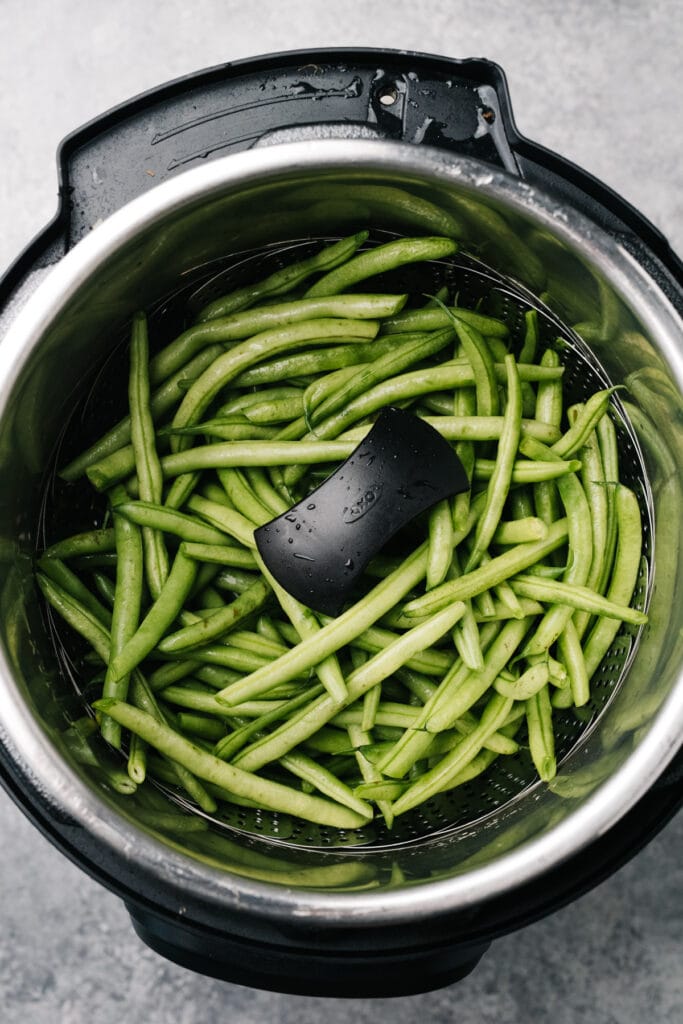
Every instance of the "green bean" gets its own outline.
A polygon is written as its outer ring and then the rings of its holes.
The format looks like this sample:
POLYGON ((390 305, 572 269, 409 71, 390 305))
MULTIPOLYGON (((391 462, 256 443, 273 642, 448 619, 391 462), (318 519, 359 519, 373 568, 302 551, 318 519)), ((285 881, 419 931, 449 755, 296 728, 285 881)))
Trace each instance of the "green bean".
POLYGON ((238 512, 214 501, 194 495, 188 503, 188 507, 196 512, 213 525, 215 529, 231 536, 249 549, 255 549, 255 544, 253 533, 253 523, 238 512))
POLYGON ((407 264, 434 259, 442 259, 456 252, 459 246, 453 239, 434 237, 404 238, 389 242, 364 252, 326 274, 305 292, 306 298, 338 294, 366 279, 407 264))
POLYGON ((214 755, 224 760, 230 760, 253 738, 264 733, 268 726, 288 717, 303 706, 309 704, 323 692, 323 688, 321 684, 308 687, 306 691, 285 701, 281 705, 246 723, 217 743, 214 749, 214 755))
POLYGON ((431 510, 429 516, 429 545, 426 575, 426 588, 430 590, 442 583, 446 576, 453 556, 453 530, 452 517, 449 502, 444 499, 436 504, 431 510))
POLYGON ((288 510, 289 506, 271 484, 265 471, 259 467, 247 467, 245 471, 245 475, 255 495, 272 516, 277 516, 288 510))
MULTIPOLYGON (((260 426, 250 422, 244 414, 231 414, 233 415, 215 417, 200 424, 179 428, 168 426, 157 431, 160 437, 172 436, 191 437, 197 435, 204 435, 225 440, 266 440, 274 436, 276 432, 274 427, 260 426)), ((105 471, 108 465, 116 465, 105 461, 104 465, 105 471)), ((98 463, 98 466, 102 472, 102 464, 98 463)))
POLYGON ((543 539, 547 536, 548 528, 546 524, 542 519, 532 516, 525 517, 509 521, 500 522, 492 537, 492 543, 498 545, 509 545, 534 541, 543 539))
POLYGON ((268 400, 251 406, 244 414, 250 423, 261 424, 277 424, 289 421, 304 414, 304 393, 298 388, 298 395, 287 398, 268 400))
POLYGON ((588 399, 574 423, 558 442, 552 446, 552 451, 564 458, 573 454, 583 447, 593 431, 607 412, 612 394, 616 389, 609 388, 595 393, 588 399))
POLYGON ((137 629, 111 661, 109 667, 112 679, 117 680, 129 673, 156 647, 167 629, 177 616, 182 607, 196 576, 197 563, 185 555, 181 546, 175 558, 170 572, 159 594, 137 629))
MULTIPOLYGON (((342 706, 336 703, 326 694, 318 698, 293 716, 273 733, 242 751, 236 763, 249 770, 256 770, 290 750, 299 743, 313 735, 343 707, 351 704, 391 675, 397 668, 406 663, 415 652, 429 646, 453 625, 464 609, 462 605, 456 602, 443 611, 411 630, 350 674, 347 679, 347 696, 342 706)), ((229 699, 238 698, 233 687, 229 699)), ((216 696, 224 699, 227 690, 216 696)), ((319 640, 324 630, 313 641, 319 640)))
POLYGON ((150 689, 154 692, 165 689, 168 686, 192 674, 200 667, 201 663, 191 659, 165 664, 151 672, 148 678, 148 682, 150 689))
MULTIPOLYGON (((492 611, 477 609, 474 610, 475 621, 479 624, 490 622, 499 622, 518 617, 518 610, 513 614, 512 610, 501 603, 494 602, 492 611)), ((524 598, 519 598, 519 604, 525 617, 533 616, 542 614, 544 610, 542 605, 538 601, 524 598)))
POLYGON ((382 334, 395 334, 399 332, 415 330, 436 330, 448 326, 452 321, 451 317, 455 317, 487 337, 497 337, 506 338, 509 333, 508 327, 501 321, 478 312, 456 306, 444 308, 437 301, 420 310, 404 310, 396 315, 384 319, 382 325, 382 334))
MULTIPOLYGON (((583 610, 591 614, 632 624, 637 626, 647 623, 647 616, 642 612, 611 600, 598 594, 591 588, 562 580, 547 580, 531 576, 517 576, 511 582, 512 588, 521 595, 549 603, 566 605, 573 609, 583 610)), ((540 653, 535 651, 530 653, 540 653)))
MULTIPOLYGON (((130 352, 130 367, 128 392, 131 423, 131 438, 138 481, 140 498, 146 502, 160 504, 162 499, 163 478, 156 446, 154 426, 150 406, 147 323, 144 314, 138 312, 133 318, 130 352)), ((147 582, 150 592, 154 598, 158 596, 169 572, 168 557, 162 533, 157 529, 144 526, 142 530, 142 540, 144 555, 143 563, 147 582)))
MULTIPOLYGON (((536 419, 551 424, 559 429, 562 421, 563 409, 563 397, 561 381, 545 381, 538 384, 535 412, 536 419)), ((534 500, 537 513, 548 525, 560 517, 560 510, 559 499, 556 486, 553 481, 541 481, 534 488, 534 500)), ((558 367, 560 363, 559 357, 554 350, 548 349, 543 355, 541 361, 542 365, 550 367, 558 367)))
POLYGON ((607 535, 604 550, 604 557, 602 570, 598 586, 598 590, 603 594, 607 587, 612 570, 617 541, 616 485, 619 481, 619 462, 616 432, 613 422, 608 416, 604 416, 598 423, 596 430, 604 474, 607 503, 607 518, 606 531, 607 535))
MULTIPOLYGON (((639 573, 642 545, 642 527, 637 495, 619 483, 616 488, 615 500, 617 523, 617 546, 611 580, 606 596, 609 602, 624 605, 629 605, 633 597, 639 573)), ((619 629, 619 620, 602 618, 598 621, 589 634, 583 650, 588 678, 592 677, 610 646, 619 629)))
POLYGON ((208 739, 215 743, 225 735, 225 726, 223 722, 218 722, 206 715, 196 714, 192 712, 182 711, 178 713, 178 724, 184 732, 190 732, 204 739, 208 739))
MULTIPOLYGON (((375 710, 375 720, 377 724, 382 725, 398 726, 400 728, 410 728, 419 714, 419 708, 395 702, 379 701, 375 710)), ((338 713, 332 720, 332 725, 345 727, 351 724, 357 724, 368 732, 373 726, 367 727, 363 726, 363 719, 365 712, 364 706, 348 708, 338 713)), ((380 694, 380 687, 376 687, 366 693, 365 698, 371 694, 380 694)))
POLYGON ((408 602, 403 609, 404 614, 410 616, 421 616, 435 612, 446 605, 451 601, 468 599, 489 589, 496 584, 521 572, 566 542, 568 527, 566 520, 561 520, 549 526, 547 538, 540 541, 518 545, 493 558, 487 565, 474 570, 455 580, 447 581, 421 597, 408 602))
POLYGON ((51 545, 44 551, 43 558, 54 558, 66 560, 94 554, 115 552, 116 545, 114 528, 106 528, 87 531, 64 539, 51 545))
POLYGON ((399 815, 419 805, 453 782, 454 778, 464 769, 480 751, 486 738, 501 726, 512 707, 512 700, 495 693, 490 699, 482 715, 478 727, 466 737, 435 766, 419 777, 393 804, 394 815, 399 815))
POLYGON ((156 645, 156 649, 164 654, 190 650, 225 634, 239 622, 264 605, 272 590, 265 581, 257 579, 250 587, 230 604, 218 610, 210 618, 201 620, 163 637, 156 645))
MULTIPOLYGON (((476 406, 477 414, 484 416, 492 416, 498 413, 499 404, 493 359, 482 334, 474 328, 453 316, 453 322, 464 351, 473 371, 476 396, 476 406)), ((509 384, 509 372, 506 365, 506 378, 509 384)))
MULTIPOLYGON (((271 574, 257 550, 255 556, 260 569, 272 589, 282 609, 289 619, 300 639, 314 639, 320 632, 320 625, 314 613, 286 591, 271 574)), ((315 671, 330 697, 340 704, 347 696, 347 688, 335 653, 331 652, 315 666, 315 671)))
POLYGON ((222 705, 216 701, 214 694, 203 689, 199 689, 190 684, 166 687, 159 695, 168 704, 172 704, 184 708, 231 720, 238 721, 249 718, 258 718, 269 711, 280 708, 285 701, 281 699, 275 699, 267 701, 260 701, 244 702, 234 709, 222 705))
POLYGON ((135 458, 133 446, 129 445, 117 450, 98 461, 88 466, 85 471, 87 477, 91 484, 99 491, 105 491, 113 485, 122 481, 135 472, 135 458))
MULTIPOLYGON (((453 642, 462 661, 468 668, 479 669, 484 666, 478 627, 475 618, 471 600, 465 600, 465 610, 461 619, 456 625, 452 633, 453 642)), ((457 550, 454 547, 447 576, 448 579, 456 579, 463 573, 457 550)))
MULTIPOLYGON (((365 694, 362 699, 362 708, 359 723, 362 729, 369 731, 373 729, 378 722, 378 712, 381 696, 381 687, 377 686, 365 694)), ((354 666, 359 668, 363 661, 354 662, 354 666)), ((395 722, 388 722, 386 721, 380 724, 395 724, 395 722)))
MULTIPOLYGON (((558 480, 558 491, 567 517, 568 531, 569 565, 563 576, 563 582, 568 585, 583 587, 587 581, 593 559, 590 507, 578 477, 573 473, 558 480)), ((555 642, 573 613, 572 606, 565 604, 551 608, 542 619, 533 636, 526 645, 523 653, 526 657, 544 652, 555 642)), ((526 438, 522 443, 523 450, 532 456, 545 457, 547 453, 544 445, 526 438)), ((523 596, 537 596, 528 593, 523 596)))
MULTIPOLYGON (((455 416, 435 416, 421 415, 422 419, 440 433, 442 437, 452 441, 492 441, 500 439, 504 426, 504 417, 455 416)), ((560 436, 559 431, 551 425, 542 423, 537 420, 523 420, 521 422, 521 436, 529 436, 550 445, 560 436)), ((339 440, 348 440, 361 441, 366 435, 371 427, 362 426, 351 428, 340 435, 339 440)))
POLYGON ((227 442, 201 446, 167 456, 162 459, 162 465, 165 475, 171 477, 201 469, 216 469, 255 466, 281 466, 302 464, 311 465, 342 460, 348 457, 357 445, 352 441, 254 441, 250 442, 227 442))
POLYGON ((589 681, 579 635, 574 623, 574 619, 570 618, 558 640, 558 650, 567 668, 573 704, 577 707, 582 707, 587 703, 590 697, 589 681))
POLYGON ((493 684, 495 690, 502 695, 511 698, 516 701, 525 701, 534 695, 549 682, 549 669, 547 660, 531 666, 521 676, 509 682, 499 675, 493 684))
MULTIPOLYGON (((574 473, 580 470, 581 464, 579 460, 559 461, 532 461, 518 460, 513 463, 511 478, 511 484, 536 483, 547 480, 555 480, 574 473)), ((485 459, 475 459, 473 479, 477 481, 487 481, 491 479, 495 471, 496 465, 495 460, 485 459)))
POLYGON ((324 401, 337 391, 340 387, 353 378, 364 364, 362 362, 348 365, 334 370, 322 376, 315 377, 304 393, 304 407, 302 411, 309 431, 313 422, 312 417, 314 413, 324 401))
POLYGON ((238 594, 244 594, 258 579, 257 573, 247 572, 237 568, 225 567, 215 578, 215 585, 222 590, 228 590, 238 594))
MULTIPOLYGON (((141 785, 145 781, 147 770, 147 746, 144 740, 137 736, 131 735, 129 743, 129 749, 127 763, 127 771, 129 776, 137 785, 141 785)), ((120 733, 120 728, 119 724, 110 719, 102 713, 101 718, 103 732, 106 721, 111 723, 112 727, 120 733)))
POLYGON ((289 753, 281 758, 279 763, 294 775, 309 783, 317 790, 337 803, 348 808, 369 820, 374 815, 371 805, 358 797, 338 778, 305 754, 297 753, 289 753))
POLYGON ((323 401, 321 405, 310 411, 309 416, 313 425, 345 406, 357 396, 363 394, 376 384, 395 376, 412 365, 430 357, 441 351, 452 338, 454 333, 452 328, 448 327, 440 331, 428 334, 414 336, 412 340, 396 346, 391 352, 381 355, 369 364, 363 365, 345 382, 323 401))
POLYGON ((269 511, 261 503, 251 489, 243 473, 239 469, 233 468, 218 469, 218 476, 233 508, 257 527, 269 521, 272 517, 269 511))
MULTIPOLYGON (((370 735, 360 727, 352 724, 348 726, 348 733, 350 742, 355 749, 356 762, 363 778, 364 784, 383 785, 380 774, 359 748, 370 742, 370 735)), ((393 813, 390 802, 379 796, 373 798, 385 820, 386 826, 390 829, 393 823, 393 813)))
POLYGON ((511 659, 522 641, 530 623, 529 619, 509 621, 497 634, 484 654, 484 666, 480 671, 455 672, 445 679, 430 706, 424 720, 426 729, 430 732, 435 733, 451 728, 489 689, 511 659))
POLYGON ((229 642, 233 646, 269 657, 274 658, 279 656, 287 651, 288 647, 278 635, 277 639, 268 638, 259 633, 246 629, 231 631, 229 642))
POLYGON ((232 382, 233 387, 252 387, 303 376, 315 375, 371 361, 384 353, 392 350, 395 344, 395 337, 375 338, 371 343, 359 343, 352 345, 338 345, 285 355, 279 358, 262 362, 240 373, 232 382))
MULTIPOLYGON (((209 644, 192 650, 192 659, 201 663, 226 668, 235 669, 239 674, 250 673, 262 668, 266 668, 272 663, 272 659, 263 657, 246 651, 218 643, 219 644, 209 644)), ((182 653, 177 655, 171 654, 165 656, 171 658, 182 657, 182 653)))
MULTIPOLYGON (((142 598, 143 574, 143 546, 139 528, 118 514, 113 514, 117 553, 116 579, 110 634, 110 659, 119 653, 138 627, 142 598)), ((108 666, 101 695, 126 701, 129 685, 129 674, 116 679, 108 666)), ((101 724, 102 737, 118 749, 121 744, 121 728, 104 714, 101 724)), ((142 752, 138 747, 136 756, 129 757, 129 773, 132 765, 137 764, 137 771, 133 773, 136 781, 142 782, 142 752)))
POLYGON ((283 638, 270 615, 261 614, 258 619, 256 628, 258 633, 262 636, 276 642, 281 643, 283 638))
POLYGON ((70 626, 87 641, 102 661, 106 664, 109 656, 109 634, 105 626, 97 619, 75 598, 70 595, 51 579, 41 572, 36 572, 36 579, 39 587, 48 602, 70 626))
POLYGON ((299 645, 268 667, 267 671, 255 673, 238 684, 221 692, 220 697, 230 703, 267 691, 277 683, 286 681, 317 664, 326 657, 352 641, 391 608, 425 575, 427 556, 427 545, 423 544, 404 561, 400 568, 375 586, 370 592, 312 637, 303 639, 299 645))
MULTIPOLYGON (((155 422, 171 409, 180 403, 182 398, 181 383, 184 378, 191 380, 202 373, 223 351, 221 346, 210 346, 165 381, 163 385, 155 390, 150 399, 150 409, 155 422)), ((77 479, 90 467, 128 445, 131 438, 131 427, 130 416, 126 416, 115 426, 89 448, 61 470, 59 474, 62 479, 69 481, 77 479)))
POLYGON ((75 598, 99 621, 109 629, 111 622, 111 613, 82 582, 60 558, 43 556, 37 563, 38 567, 44 575, 50 578, 68 594, 75 598))
POLYGON ((507 381, 508 399, 504 417, 504 422, 495 463, 488 487, 485 507, 476 524, 473 544, 464 572, 470 572, 479 562, 490 544, 500 520, 512 478, 514 465, 520 438, 522 413, 522 395, 515 359, 511 356, 507 356, 505 362, 508 374, 507 381))
POLYGON ((105 699, 94 702, 95 708, 102 711, 144 739, 157 750, 183 765, 195 775, 236 795, 246 797, 267 809, 291 814, 319 824, 342 828, 357 828, 366 821, 366 817, 323 798, 311 796, 269 780, 258 777, 226 763, 201 749, 149 715, 120 701, 105 699))
POLYGON ((212 363, 190 387, 174 417, 173 427, 184 427, 198 421, 204 411, 220 390, 241 372, 264 357, 330 339, 345 340, 352 344, 357 341, 375 337, 379 326, 376 320, 328 319, 310 320, 262 332, 243 342, 239 343, 212 363))
POLYGON ((361 231, 324 248, 313 255, 276 271, 257 284, 248 285, 219 298, 203 307, 197 316, 197 322, 204 322, 215 317, 221 317, 248 307, 263 298, 285 294, 300 285, 312 275, 330 270, 349 259, 368 237, 368 231, 361 231))
POLYGON ((526 715, 531 757, 541 780, 545 782, 551 781, 556 773, 556 766, 554 736, 552 724, 552 709, 547 684, 526 701, 526 715))
POLYGON ((148 502, 138 501, 134 502, 124 502, 115 506, 115 513, 132 523, 175 535, 181 539, 203 544, 220 545, 227 542, 224 533, 201 522, 192 516, 148 502))
POLYGON ((302 322, 326 318, 375 319, 394 314, 402 308, 407 299, 407 295, 343 295, 314 299, 304 299, 260 307, 222 317, 215 317, 190 327, 155 357, 150 366, 150 376, 155 383, 161 382, 186 363, 203 347, 211 344, 241 341, 271 329, 302 322))
MULTIPOLYGON (((441 676, 448 670, 453 661, 453 657, 444 652, 435 650, 425 650, 415 654, 408 664, 413 669, 426 675, 441 676)), ((397 639, 399 634, 387 629, 382 629, 372 625, 352 641, 353 647, 371 653, 376 653, 397 639)), ((330 617, 323 617, 323 622, 327 624, 333 621, 330 617)), ((298 642, 295 638, 292 642, 298 642)))
POLYGON ((228 544, 213 544, 185 541, 185 554, 202 562, 206 562, 238 568, 250 569, 255 567, 256 563, 253 553, 248 549, 228 544))

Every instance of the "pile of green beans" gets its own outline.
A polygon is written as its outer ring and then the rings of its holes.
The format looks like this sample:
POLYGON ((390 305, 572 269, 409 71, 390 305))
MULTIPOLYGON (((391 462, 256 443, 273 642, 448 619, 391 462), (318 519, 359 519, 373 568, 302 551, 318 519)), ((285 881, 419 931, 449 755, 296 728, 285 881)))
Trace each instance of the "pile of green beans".
POLYGON ((445 287, 434 297, 371 291, 372 279, 403 266, 448 258, 458 247, 450 238, 407 238, 363 248, 368 233, 362 232, 210 303, 176 339, 150 357, 146 315, 138 313, 131 326, 128 415, 59 473, 68 486, 86 476, 107 505, 102 527, 53 542, 37 559, 37 581, 48 603, 91 649, 81 664, 100 663, 92 712, 67 730, 70 750, 120 793, 130 794, 151 779, 175 785, 207 814, 226 803, 266 809, 341 829, 357 829, 379 813, 390 828, 395 817, 485 772, 498 757, 530 757, 541 780, 549 782, 556 772, 553 716, 590 702, 590 682, 622 624, 640 627, 647 617, 631 606, 641 563, 641 521, 636 495, 621 483, 610 389, 595 393, 584 403, 566 407, 561 360, 555 347, 541 342, 536 311, 527 310, 521 340, 502 321, 459 305, 445 287), (331 620, 300 604, 269 574, 255 546, 254 531, 307 494, 355 448, 384 406, 399 405, 422 417, 453 444, 472 482, 470 491, 439 502, 417 524, 422 540, 408 552, 382 554, 367 566, 356 601, 331 620))

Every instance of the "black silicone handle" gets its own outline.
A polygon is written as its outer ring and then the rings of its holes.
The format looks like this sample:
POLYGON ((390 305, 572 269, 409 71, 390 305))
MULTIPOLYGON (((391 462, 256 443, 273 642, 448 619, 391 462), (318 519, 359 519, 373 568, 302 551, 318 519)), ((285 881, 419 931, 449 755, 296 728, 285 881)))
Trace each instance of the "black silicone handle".
POLYGON ((495 64, 482 60, 453 60, 412 53, 365 49, 285 52, 220 66, 171 82, 113 109, 65 139, 59 153, 62 199, 69 246, 85 235, 94 224, 140 194, 180 172, 209 160, 253 147, 274 133, 284 139, 367 136, 430 145, 473 157, 515 173, 517 169, 505 128, 512 120, 503 73, 495 64))
POLYGON ((372 557, 379 553, 391 538, 439 500, 469 489, 468 475, 450 444, 430 425, 410 412, 390 407, 382 411, 372 429, 340 467, 303 500, 253 533, 260 553, 268 569, 285 590, 312 609, 337 616, 354 592, 355 586, 372 557))

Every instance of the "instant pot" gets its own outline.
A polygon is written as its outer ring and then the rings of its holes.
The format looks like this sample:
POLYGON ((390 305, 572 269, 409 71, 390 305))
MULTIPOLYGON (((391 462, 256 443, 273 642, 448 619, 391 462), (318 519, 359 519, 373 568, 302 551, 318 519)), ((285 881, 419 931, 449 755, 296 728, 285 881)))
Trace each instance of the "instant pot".
POLYGON ((408 994, 446 985, 469 973, 494 939, 559 908, 605 878, 644 845, 676 811, 682 796, 680 743, 683 732, 683 601, 681 597, 683 407, 683 268, 662 235, 634 208, 582 170, 521 136, 515 128, 503 72, 490 62, 375 50, 291 52, 223 66, 171 83, 107 113, 67 138, 59 151, 59 213, 9 270, 0 285, 0 780, 13 799, 56 847, 126 902, 137 934, 156 951, 191 969, 242 984, 288 992, 344 996, 408 994), (622 632, 596 676, 591 706, 566 734, 557 778, 548 786, 508 768, 409 821, 393 836, 312 830, 278 816, 244 810, 219 828, 181 834, 149 822, 135 797, 120 796, 74 759, 62 736, 66 725, 83 714, 83 701, 64 671, 32 575, 49 493, 56 438, 137 309, 165 302, 180 286, 201 287, 217 273, 246 277, 275 254, 366 226, 384 234, 453 234, 473 261, 462 269, 510 316, 529 295, 566 336, 568 376, 605 378, 624 386, 619 442, 647 512, 646 559, 639 584, 650 618, 640 637, 622 632))

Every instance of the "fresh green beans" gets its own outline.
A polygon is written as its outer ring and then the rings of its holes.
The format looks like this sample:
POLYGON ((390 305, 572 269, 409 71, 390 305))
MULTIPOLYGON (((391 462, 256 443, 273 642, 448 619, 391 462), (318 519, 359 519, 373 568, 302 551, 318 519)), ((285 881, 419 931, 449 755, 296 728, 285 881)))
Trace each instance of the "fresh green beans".
MULTIPOLYGON (((485 773, 496 758, 525 758, 545 783, 557 772, 553 717, 591 701, 591 681, 622 628, 628 644, 647 619, 635 595, 642 568, 641 500, 621 483, 610 387, 566 407, 562 340, 538 307, 508 325, 482 308, 463 308, 455 264, 434 298, 384 289, 394 270, 430 260, 428 281, 458 247, 451 237, 404 238, 363 249, 368 234, 361 232, 211 301, 159 349, 155 321, 140 313, 132 319, 127 415, 60 472, 64 494, 85 473, 107 518, 81 520, 81 533, 51 542, 37 559, 36 582, 51 608, 91 649, 73 656, 75 671, 88 670, 83 692, 102 692, 83 728, 71 727, 63 742, 95 777, 124 797, 137 793, 153 827, 185 832, 150 785, 160 780, 207 815, 221 814, 221 802, 291 814, 331 828, 360 828, 378 813, 387 825, 436 795, 485 773), (267 568, 256 546, 255 530, 305 499, 335 466, 352 454, 387 405, 408 409, 456 449, 471 489, 435 504, 363 571, 355 597, 336 618, 324 616, 295 599, 267 568), (382 274, 382 292, 371 291, 377 274, 382 274), (106 670, 93 680, 92 660, 106 670)), ((445 232, 452 221, 421 200, 413 200, 445 232)), ((357 186, 385 206, 398 190, 357 186)), ((505 251, 518 258, 525 252, 508 230, 505 251)), ((194 294, 213 298, 218 278, 194 294)))

